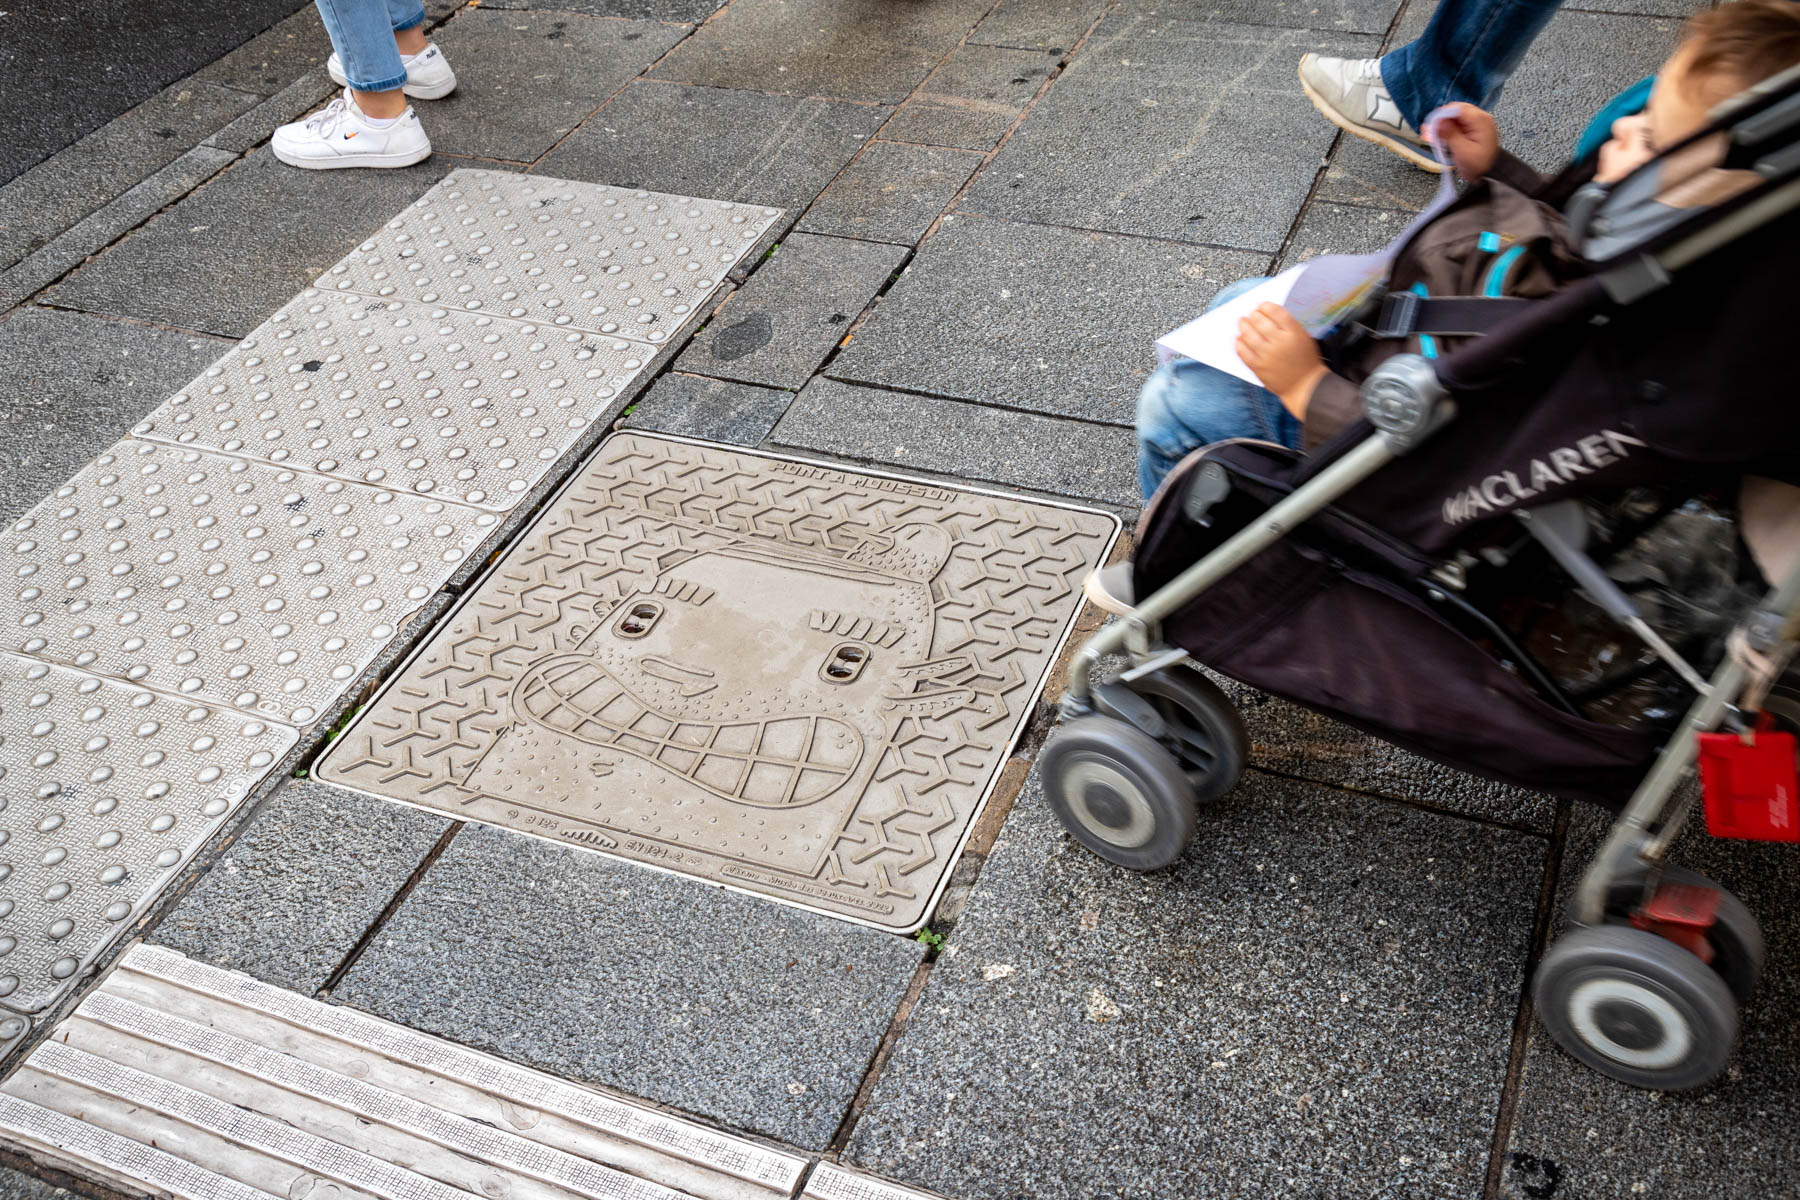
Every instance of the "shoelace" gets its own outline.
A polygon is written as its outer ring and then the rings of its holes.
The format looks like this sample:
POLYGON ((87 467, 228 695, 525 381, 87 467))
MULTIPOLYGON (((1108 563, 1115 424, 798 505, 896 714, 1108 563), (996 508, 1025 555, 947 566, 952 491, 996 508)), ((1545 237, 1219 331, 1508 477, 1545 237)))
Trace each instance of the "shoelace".
POLYGON ((322 136, 329 136, 345 118, 347 114, 346 100, 341 96, 332 101, 323 109, 305 120, 305 128, 322 136))

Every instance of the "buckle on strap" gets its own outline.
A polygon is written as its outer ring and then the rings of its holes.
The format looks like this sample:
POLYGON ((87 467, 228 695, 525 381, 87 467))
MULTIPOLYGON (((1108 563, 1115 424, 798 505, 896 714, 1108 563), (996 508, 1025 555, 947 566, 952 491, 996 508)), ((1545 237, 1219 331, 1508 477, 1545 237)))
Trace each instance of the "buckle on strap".
POLYGON ((1417 327, 1423 298, 1410 291, 1389 292, 1384 298, 1372 328, 1372 335, 1378 338, 1400 338, 1410 336, 1417 327))

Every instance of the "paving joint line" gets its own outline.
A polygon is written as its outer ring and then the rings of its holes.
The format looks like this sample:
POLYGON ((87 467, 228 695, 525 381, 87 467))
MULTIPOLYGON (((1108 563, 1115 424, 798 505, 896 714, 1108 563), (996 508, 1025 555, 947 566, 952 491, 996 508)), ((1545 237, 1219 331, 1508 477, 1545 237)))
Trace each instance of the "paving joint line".
POLYGON ((315 998, 328 997, 350 972, 371 943, 381 932, 428 872, 444 854, 466 823, 461 821, 452 821, 359 937, 357 941, 314 993, 315 998))
MULTIPOLYGON (((831 381, 907 397, 942 401, 1047 420, 1105 428, 1129 430, 1135 428, 1131 423, 1077 417, 1025 407, 1021 405, 980 399, 949 393, 935 393, 877 381, 867 381, 850 377, 833 375, 827 369, 833 359, 828 358, 826 364, 811 378, 826 378, 831 381)), ((834 357, 841 346, 833 349, 834 357)))
POLYGON ((872 1098, 873 1091, 924 990, 936 961, 936 953, 928 952, 918 965, 896 1010, 881 1038, 848 1108, 828 1144, 820 1161, 840 1162, 855 1127, 872 1098))
POLYGON ((1441 807, 1418 800, 1395 796, 1359 787, 1327 782, 1278 770, 1251 762, 1247 764, 1249 769, 1271 778, 1322 788, 1397 805, 1428 813, 1465 821, 1486 827, 1546 840, 1555 836, 1554 820, 1551 830, 1535 829, 1528 825, 1470 812, 1441 807))
POLYGON ((1546 951, 1557 907, 1559 883, 1574 803, 1564 798, 1557 803, 1557 817, 1549 843, 1525 964, 1522 969, 1519 996, 1491 1143, 1483 1193, 1484 1200, 1499 1200, 1506 1159, 1506 1148, 1516 1114, 1525 1063, 1535 1022, 1535 1008, 1532 995, 1532 981, 1546 951))

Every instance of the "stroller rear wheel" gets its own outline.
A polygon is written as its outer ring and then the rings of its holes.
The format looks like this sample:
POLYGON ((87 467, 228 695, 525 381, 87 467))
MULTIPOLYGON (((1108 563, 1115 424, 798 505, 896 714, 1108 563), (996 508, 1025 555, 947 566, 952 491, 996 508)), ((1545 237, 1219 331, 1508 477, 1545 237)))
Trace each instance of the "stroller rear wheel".
POLYGON ((1065 828, 1087 848, 1113 864, 1144 872, 1165 866, 1178 858, 1194 835, 1198 803, 1187 773, 1171 752, 1137 727, 1115 718, 1095 715, 1071 720, 1050 739, 1039 759, 1048 802, 1065 828))
POLYGON ((1203 674, 1189 667, 1174 667, 1154 672, 1125 685, 1151 703, 1167 729, 1160 743, 1184 766, 1198 803, 1205 803, 1221 796, 1236 786, 1248 757, 1248 738, 1239 712, 1222 690, 1203 674))
MULTIPOLYGON (((1740 899, 1707 876, 1678 866, 1666 866, 1659 877, 1662 884, 1695 887, 1718 892, 1718 905, 1713 926, 1707 932, 1707 940, 1714 952, 1710 967, 1726 982, 1740 1006, 1747 1003, 1760 977, 1766 955, 1764 938, 1757 919, 1740 899)), ((1622 879, 1614 888, 1615 901, 1607 910, 1623 924, 1644 897, 1643 876, 1622 879)))
POLYGON ((1657 934, 1616 924, 1579 928, 1556 941, 1540 964, 1533 988, 1535 1004, 1548 1033, 1565 1051, 1602 1073, 1633 1086, 1669 1091, 1693 1089, 1713 1080, 1725 1067, 1738 1031, 1738 1003, 1722 977, 1699 958, 1657 934))

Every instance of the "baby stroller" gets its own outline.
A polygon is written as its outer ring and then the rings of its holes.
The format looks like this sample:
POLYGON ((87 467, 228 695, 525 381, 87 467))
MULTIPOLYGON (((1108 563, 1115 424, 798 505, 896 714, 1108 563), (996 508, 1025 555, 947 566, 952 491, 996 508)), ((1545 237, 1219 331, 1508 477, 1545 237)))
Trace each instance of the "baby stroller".
POLYGON ((1763 957, 1762 935, 1747 908, 1712 882, 1663 861, 1696 802, 1688 782, 1703 754, 1709 828, 1731 833, 1734 817, 1769 840, 1800 840, 1792 824, 1793 734, 1800 722, 1800 486, 1800 402, 1784 341, 1800 267, 1800 67, 1721 105, 1707 127, 1609 190, 1592 219, 1623 221, 1646 188, 1686 187, 1683 202, 1644 239, 1543 300, 1385 299, 1367 320, 1378 336, 1452 331, 1474 336, 1436 360, 1405 353, 1387 359, 1360 384, 1364 418, 1309 457, 1255 440, 1224 442, 1189 455, 1146 507, 1136 533, 1128 611, 1089 640, 1072 660, 1059 726, 1040 757, 1047 797, 1070 834, 1109 862, 1143 871, 1171 863, 1194 836, 1201 805, 1233 787, 1246 759, 1245 731, 1226 696, 1194 663, 1313 709, 1433 759, 1489 778, 1609 806, 1618 818, 1581 882, 1569 930, 1554 943, 1533 979, 1537 1011, 1558 1044, 1600 1071, 1633 1085, 1668 1090, 1698 1087, 1723 1070, 1763 957), (1603 565, 1627 534, 1596 532, 1591 515, 1644 488, 1662 498, 1661 512, 1695 494, 1738 495, 1737 525, 1761 571, 1750 603, 1709 646, 1679 648, 1655 630, 1603 565), (1684 697, 1685 716, 1629 726, 1602 722, 1543 666, 1499 615, 1527 573, 1549 571, 1627 629, 1684 697))

